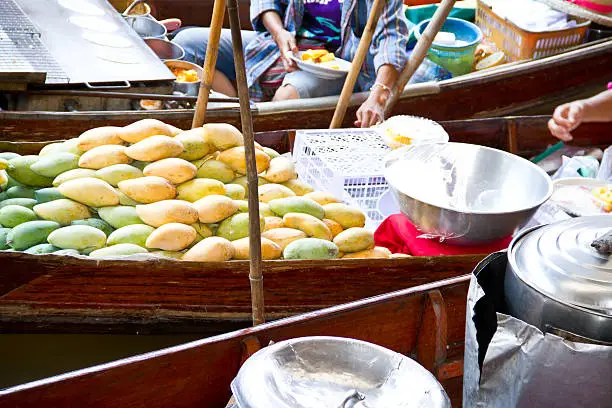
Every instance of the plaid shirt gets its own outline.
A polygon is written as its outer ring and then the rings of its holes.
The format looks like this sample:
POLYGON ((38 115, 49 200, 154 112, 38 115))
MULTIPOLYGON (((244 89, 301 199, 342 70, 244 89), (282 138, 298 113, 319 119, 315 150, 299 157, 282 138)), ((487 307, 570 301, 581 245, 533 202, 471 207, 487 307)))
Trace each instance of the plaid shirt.
MULTIPOLYGON (((258 34, 247 46, 245 51, 247 81, 251 98, 260 101, 263 95, 257 79, 280 57, 280 50, 262 23, 262 16, 264 12, 272 10, 277 12, 283 21, 285 29, 295 36, 301 26, 304 12, 304 0, 251 0, 251 21, 258 34)), ((402 0, 387 0, 376 27, 371 45, 357 82, 357 90, 369 90, 375 81, 378 68, 388 63, 400 72, 408 59, 406 51, 409 32, 406 20, 403 15, 402 0)), ((339 58, 352 61, 356 53, 360 38, 364 29, 374 0, 344 0, 342 7, 341 30, 341 46, 335 53, 339 58)))

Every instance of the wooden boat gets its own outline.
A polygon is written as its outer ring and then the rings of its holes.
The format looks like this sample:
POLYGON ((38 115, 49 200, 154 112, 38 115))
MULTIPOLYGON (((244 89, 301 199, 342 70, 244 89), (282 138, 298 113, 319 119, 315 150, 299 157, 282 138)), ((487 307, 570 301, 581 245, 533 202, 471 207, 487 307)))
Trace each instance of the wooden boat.
POLYGON ((461 407, 466 302, 470 274, 452 279, 416 287, 273 322, 250 328, 69 373, 0 391, 0 407, 25 407, 52 406, 57 408, 74 406, 103 407, 111 405, 121 407, 225 407, 230 395, 230 383, 247 357, 269 343, 297 337, 319 335, 348 337, 375 343, 414 358, 437 377, 451 399, 454 407, 461 407))
MULTIPOLYGON (((608 81, 612 62, 612 40, 601 40, 558 55, 537 60, 519 62, 435 83, 407 85, 392 114, 407 114, 423 116, 436 120, 453 120, 510 115, 522 115, 550 114, 556 105, 578 98, 592 95, 604 89, 608 81)), ((80 133, 89 127, 105 125, 123 125, 143 118, 152 117, 160 119, 182 128, 189 128, 193 117, 193 109, 179 110, 143 111, 85 111, 81 112, 21 111, 0 111, 0 140, 21 139, 36 137, 41 131, 41 127, 29 128, 24 125, 43 122, 60 124, 69 134, 80 133)), ((328 128, 339 97, 326 97, 303 100, 257 103, 253 107, 254 130, 259 132, 295 128, 328 128)), ((211 104, 206 120, 239 124, 239 111, 237 105, 211 104)), ((362 93, 354 95, 344 120, 343 127, 352 127, 357 108, 367 95, 362 93)), ((77 97, 68 91, 51 90, 62 94, 53 98, 73 99, 77 97)), ((160 2, 173 5, 180 2, 160 2)), ((90 97, 94 100, 100 97, 90 97)))
MULTIPOLYGON (((247 262, 237 261, 226 263, 178 263, 171 261, 121 262, 113 261, 94 261, 48 255, 38 256, 12 252, 0 252, 0 333, 46 332, 137 333, 204 333, 210 335, 246 326, 250 320, 250 306, 247 262)), ((269 318, 278 318, 296 314, 468 273, 483 256, 470 256, 374 260, 302 261, 264 261, 266 312, 269 318)), ((485 145, 528 157, 539 153, 554 141, 546 127, 547 117, 517 117, 441 122, 453 140, 485 145)), ((3 133, 2 139, 22 140, 18 142, 0 142, 0 151, 17 151, 23 153, 36 153, 47 140, 78 136, 73 121, 46 121, 34 119, 20 123, 21 129, 32 129, 31 133, 3 133)), ((609 125, 593 123, 581 126, 576 132, 575 143, 579 145, 607 147, 612 141, 609 125)), ((294 132, 259 133, 256 139, 261 143, 285 153, 292 148, 294 132)))

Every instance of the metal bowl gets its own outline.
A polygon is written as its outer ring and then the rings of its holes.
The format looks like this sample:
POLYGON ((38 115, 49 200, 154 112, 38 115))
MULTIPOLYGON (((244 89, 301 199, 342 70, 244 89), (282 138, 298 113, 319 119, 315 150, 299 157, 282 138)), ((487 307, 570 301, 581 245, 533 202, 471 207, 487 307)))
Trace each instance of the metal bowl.
POLYGON ((196 71, 198 76, 200 80, 196 82, 182 82, 174 81, 173 86, 173 90, 180 92, 186 95, 197 96, 199 91, 201 81, 203 77, 203 68, 197 65, 187 61, 175 60, 173 59, 164 61, 164 64, 169 68, 175 68, 192 69, 196 71))
POLYGON ((130 16, 132 15, 124 17, 127 23, 140 37, 145 38, 155 38, 162 39, 167 35, 167 30, 165 26, 157 21, 147 16, 130 16))
POLYGON ((399 149, 389 154, 385 161, 385 177, 402 211, 426 237, 442 239, 457 245, 477 245, 510 236, 518 226, 531 216, 552 194, 553 186, 550 177, 540 168, 527 160, 506 152, 482 146, 459 143, 414 145, 399 149))
POLYGON ((181 60, 185 57, 185 52, 181 46, 177 44, 167 40, 155 38, 145 38, 144 41, 162 61, 169 60, 181 60))
POLYGON ((240 408, 310 408, 331 407, 335 408, 352 407, 431 407, 450 407, 450 402, 444 390, 431 373, 409 358, 374 344, 352 339, 336 337, 303 337, 280 342, 260 350, 245 362, 231 385, 233 394, 240 408))

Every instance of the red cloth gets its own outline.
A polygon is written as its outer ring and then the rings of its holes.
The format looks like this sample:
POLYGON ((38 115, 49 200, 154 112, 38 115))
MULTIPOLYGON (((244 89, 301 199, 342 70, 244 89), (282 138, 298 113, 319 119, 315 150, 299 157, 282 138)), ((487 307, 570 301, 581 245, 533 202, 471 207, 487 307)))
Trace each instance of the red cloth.
POLYGON ((441 243, 437 239, 417 238, 424 233, 417 230, 407 217, 401 214, 396 214, 389 217, 379 226, 374 235, 376 246, 381 246, 387 248, 394 253, 400 253, 418 256, 464 255, 477 254, 487 254, 506 249, 512 240, 511 236, 485 245, 473 246, 457 246, 441 243))

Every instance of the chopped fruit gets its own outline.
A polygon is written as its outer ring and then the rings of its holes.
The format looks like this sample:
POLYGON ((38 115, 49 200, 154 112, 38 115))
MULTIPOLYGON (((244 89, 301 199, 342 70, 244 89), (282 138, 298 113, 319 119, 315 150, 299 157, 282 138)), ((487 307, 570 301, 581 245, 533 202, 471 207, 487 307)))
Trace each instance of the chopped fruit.
POLYGON ((319 58, 319 62, 321 63, 335 60, 335 57, 333 53, 329 53, 324 55, 319 58))
POLYGON ((501 51, 498 51, 482 59, 476 64, 475 68, 477 71, 482 70, 496 66, 501 65, 505 60, 505 53, 501 51))
POLYGON ((603 211, 608 212, 612 212, 612 191, 607 187, 594 188, 592 192, 595 202, 603 211))

